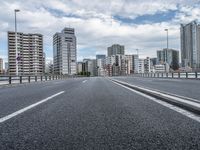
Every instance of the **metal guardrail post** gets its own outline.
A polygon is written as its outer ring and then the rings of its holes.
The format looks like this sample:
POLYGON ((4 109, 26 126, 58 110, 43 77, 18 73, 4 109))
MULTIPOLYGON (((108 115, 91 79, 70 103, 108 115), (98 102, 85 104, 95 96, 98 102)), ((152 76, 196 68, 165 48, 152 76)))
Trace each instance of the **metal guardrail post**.
POLYGON ((22 76, 20 76, 20 84, 22 84, 22 76))
POLYGON ((168 73, 166 73, 166 77, 168 78, 168 73))
POLYGON ((47 81, 47 76, 45 76, 45 80, 47 81))
POLYGON ((32 77, 28 76, 28 82, 30 83, 31 78, 32 77))
POLYGON ((163 72, 161 75, 163 79, 163 72))
POLYGON ((37 82, 37 76, 35 76, 35 82, 37 82))
POLYGON ((178 78, 180 78, 180 72, 178 72, 178 78))
POLYGON ((195 77, 197 80, 198 76, 198 73, 196 71, 195 73, 195 77))
POLYGON ((172 73, 172 78, 174 78, 174 73, 172 73))
POLYGON ((188 79, 188 72, 186 72, 186 79, 188 79))
POLYGON ((9 76, 9 84, 13 83, 12 82, 12 78, 13 77, 9 76))
POLYGON ((43 76, 41 76, 41 81, 43 81, 43 76))

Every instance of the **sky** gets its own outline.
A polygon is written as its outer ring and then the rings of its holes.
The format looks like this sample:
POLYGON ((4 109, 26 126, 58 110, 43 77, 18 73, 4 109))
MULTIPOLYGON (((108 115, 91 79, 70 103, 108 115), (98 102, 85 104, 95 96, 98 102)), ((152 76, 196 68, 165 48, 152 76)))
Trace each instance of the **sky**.
POLYGON ((195 20, 200 21, 200 0, 91 0, 14 0, 1 0, 0 11, 1 9, 0 18, 0 57, 7 61, 7 31, 14 31, 14 9, 21 9, 17 14, 18 31, 28 33, 39 33, 43 34, 44 42, 44 51, 46 54, 46 59, 48 63, 52 59, 53 55, 53 45, 52 47, 53 36, 56 32, 60 32, 65 27, 71 27, 75 29, 77 40, 77 47, 78 61, 80 61, 84 58, 95 58, 95 54, 106 54, 109 46, 116 43, 121 45, 125 45, 125 54, 135 54, 137 49, 139 49, 140 58, 143 58, 147 56, 152 57, 156 57, 156 51, 166 47, 166 33, 165 28, 169 29, 169 48, 180 50, 180 24, 185 24, 195 20))

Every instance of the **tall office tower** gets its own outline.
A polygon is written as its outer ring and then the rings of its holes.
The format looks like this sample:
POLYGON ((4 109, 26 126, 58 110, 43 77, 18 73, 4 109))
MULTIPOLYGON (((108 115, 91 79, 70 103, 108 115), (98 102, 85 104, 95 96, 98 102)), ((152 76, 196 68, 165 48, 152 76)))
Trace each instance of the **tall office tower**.
POLYGON ((0 58, 0 74, 3 74, 3 60, 4 59, 0 58))
POLYGON ((125 55, 128 60, 129 60, 130 66, 130 73, 137 73, 138 71, 138 55, 125 55))
POLYGON ((169 65, 171 69, 176 70, 179 68, 179 51, 172 49, 165 49, 157 51, 157 60, 159 64, 169 63, 167 64, 169 65))
POLYGON ((76 41, 75 30, 72 28, 65 28, 60 32, 62 33, 56 33, 53 37, 53 53, 54 69, 54 73, 57 74, 65 74, 72 75, 77 73, 77 66, 76 68, 77 62, 77 54, 76 41))
POLYGON ((17 35, 17 53, 19 54, 16 54, 15 37, 15 32, 10 32, 9 30, 8 35, 8 73, 11 75, 39 75, 43 74, 43 35, 39 34, 33 34, 29 33, 27 34, 18 32, 17 35))
POLYGON ((194 69, 199 69, 200 67, 200 24, 199 24, 195 21, 194 21, 190 23, 185 25, 181 24, 180 32, 181 34, 181 56, 182 66, 185 67, 190 67, 194 69))
POLYGON ((123 45, 116 44, 112 45, 112 46, 107 48, 107 56, 109 57, 113 55, 118 55, 116 54, 124 55, 125 53, 125 47, 123 45))

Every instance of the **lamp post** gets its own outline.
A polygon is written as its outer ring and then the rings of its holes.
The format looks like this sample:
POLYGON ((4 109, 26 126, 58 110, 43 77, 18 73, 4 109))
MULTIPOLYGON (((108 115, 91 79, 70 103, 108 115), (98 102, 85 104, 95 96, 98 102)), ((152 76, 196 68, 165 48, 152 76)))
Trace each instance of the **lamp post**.
POLYGON ((165 52, 165 63, 167 60, 167 51, 169 47, 168 32, 168 29, 165 29, 165 30, 167 34, 167 50, 165 52))
POLYGON ((16 17, 17 12, 21 11, 19 9, 15 9, 14 11, 15 15, 15 44, 16 58, 16 74, 18 77, 18 59, 19 59, 17 47, 17 15, 16 17))
POLYGON ((139 49, 136 49, 138 57, 139 57, 139 49))

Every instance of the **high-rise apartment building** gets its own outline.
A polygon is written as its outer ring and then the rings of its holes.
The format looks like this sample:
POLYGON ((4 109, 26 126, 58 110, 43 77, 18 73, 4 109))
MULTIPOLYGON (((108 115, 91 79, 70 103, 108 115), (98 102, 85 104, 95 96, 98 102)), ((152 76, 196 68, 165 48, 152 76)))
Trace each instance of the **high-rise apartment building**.
POLYGON ((76 41, 75 30, 72 28, 65 28, 60 32, 62 33, 56 33, 53 37, 53 53, 54 69, 54 73, 57 74, 65 74, 72 75, 77 73, 77 54, 76 41))
POLYGON ((179 51, 172 49, 165 49, 157 51, 157 58, 158 64, 161 64, 168 63, 168 65, 169 65, 171 69, 176 70, 179 68, 179 51))
POLYGON ((107 56, 110 57, 110 56, 119 54, 120 55, 124 55, 125 53, 125 47, 123 45, 116 44, 112 45, 112 46, 107 48, 107 56))
POLYGON ((43 36, 40 34, 33 34, 29 33, 27 34, 19 32, 17 34, 17 53, 16 55, 15 36, 15 32, 10 32, 9 30, 8 35, 8 73, 11 75, 40 75, 44 73, 44 67, 43 69, 44 64, 43 49, 43 36), (18 68, 18 72, 17 70, 16 68, 18 68))
POLYGON ((3 60, 4 59, 0 58, 0 74, 3 74, 3 60))
POLYGON ((194 21, 190 23, 185 25, 181 24, 180 32, 181 34, 181 56, 182 66, 185 67, 190 67, 194 69, 199 69, 200 67, 200 24, 195 21, 194 21))
POLYGON ((144 59, 138 59, 138 73, 144 73, 145 72, 144 65, 144 59))

